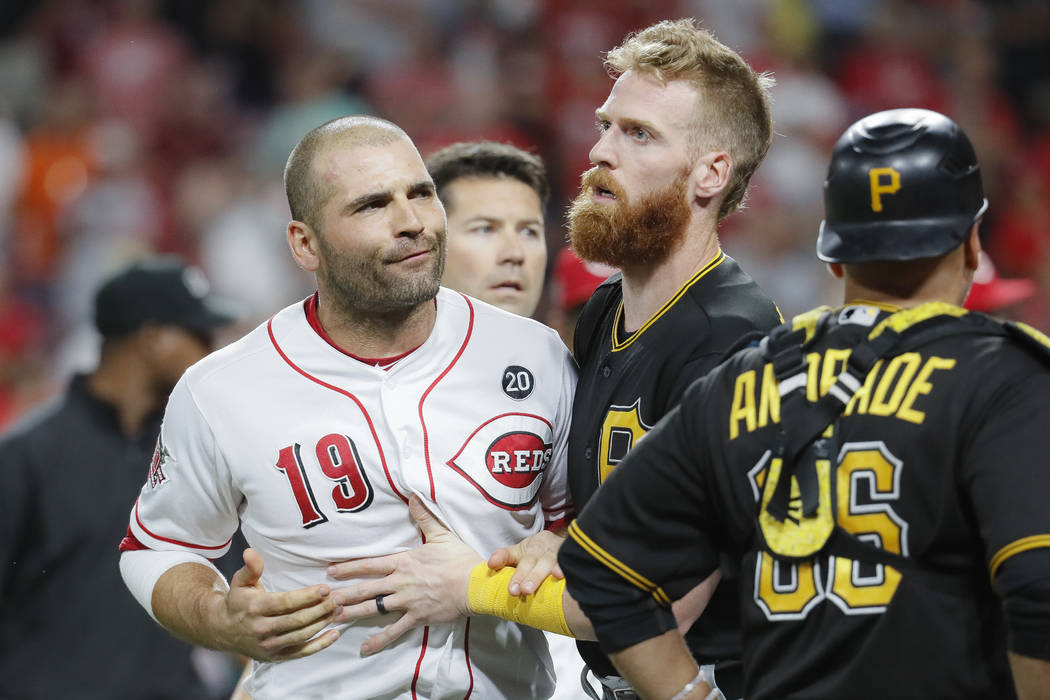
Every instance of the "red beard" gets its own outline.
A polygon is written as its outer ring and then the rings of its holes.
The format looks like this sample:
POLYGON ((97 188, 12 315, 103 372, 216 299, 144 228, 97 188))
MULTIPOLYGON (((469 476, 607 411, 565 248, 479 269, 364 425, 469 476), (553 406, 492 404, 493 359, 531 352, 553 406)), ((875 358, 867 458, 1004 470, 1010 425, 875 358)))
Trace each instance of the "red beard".
POLYGON ((587 261, 603 263, 622 268, 653 265, 664 261, 683 239, 690 215, 690 211, 686 198, 687 173, 681 174, 668 188, 648 194, 636 204, 627 201, 626 196, 606 170, 595 167, 585 172, 581 178, 581 191, 570 207, 568 215, 571 244, 579 256, 587 261), (616 195, 617 203, 601 204, 592 201, 592 195, 599 188, 607 190, 616 195))

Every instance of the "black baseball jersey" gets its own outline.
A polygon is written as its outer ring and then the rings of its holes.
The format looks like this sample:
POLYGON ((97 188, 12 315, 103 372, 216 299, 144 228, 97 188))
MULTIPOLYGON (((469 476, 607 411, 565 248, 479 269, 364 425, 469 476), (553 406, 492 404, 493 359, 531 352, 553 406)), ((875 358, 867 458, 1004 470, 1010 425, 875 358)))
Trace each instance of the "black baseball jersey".
MULTIPOLYGON (((891 565, 875 556, 844 556, 833 548, 796 560, 771 554, 764 514, 766 476, 777 483, 781 390, 772 365, 761 346, 739 352, 688 389, 681 402, 628 457, 571 527, 559 558, 572 594, 590 618, 606 651, 620 650, 675 627, 668 603, 681 588, 719 566, 720 553, 741 562, 738 582, 747 698, 999 698, 1012 696, 1003 610, 1010 625, 1011 651, 1050 659, 1050 614, 1045 603, 1050 549, 1050 358, 1021 342, 986 317, 951 308, 948 333, 886 355, 865 376, 834 423, 832 450, 819 495, 844 537, 903 563, 891 565), (982 323, 999 333, 973 330, 982 323)), ((836 388, 853 351, 890 314, 874 305, 854 305, 826 313, 811 329, 796 386, 805 407, 836 388)), ((795 482, 785 524, 800 524, 801 479, 795 482)))
MULTIPOLYGON (((628 451, 678 402, 687 386, 715 366, 742 336, 757 331, 766 332, 782 321, 776 306, 735 261, 721 252, 697 272, 667 303, 632 335, 623 332, 623 298, 620 274, 614 275, 597 289, 582 312, 575 331, 574 350, 581 371, 574 399, 568 458, 569 487, 574 502, 581 510, 628 451)), ((715 600, 689 636, 693 653, 706 662, 739 658, 739 627, 729 586, 720 586, 715 600)), ((594 642, 580 642, 580 652, 592 670, 605 676, 618 673, 594 642)), ((689 588, 676 592, 683 596, 689 588)))

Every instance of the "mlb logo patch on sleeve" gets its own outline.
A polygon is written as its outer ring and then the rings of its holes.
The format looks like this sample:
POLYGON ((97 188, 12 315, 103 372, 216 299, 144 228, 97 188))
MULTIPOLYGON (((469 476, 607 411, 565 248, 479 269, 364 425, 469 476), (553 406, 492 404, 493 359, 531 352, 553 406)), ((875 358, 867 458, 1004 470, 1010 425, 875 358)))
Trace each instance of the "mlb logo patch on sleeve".
POLYGON ((151 488, 155 488, 167 480, 164 468, 173 458, 165 445, 163 444, 162 437, 158 437, 158 439, 151 462, 147 480, 151 488))

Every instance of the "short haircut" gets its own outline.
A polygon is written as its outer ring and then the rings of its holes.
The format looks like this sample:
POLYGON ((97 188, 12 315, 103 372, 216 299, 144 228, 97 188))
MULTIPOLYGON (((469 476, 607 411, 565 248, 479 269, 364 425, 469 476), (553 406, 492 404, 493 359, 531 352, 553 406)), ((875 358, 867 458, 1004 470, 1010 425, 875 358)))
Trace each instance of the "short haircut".
POLYGON ((285 166, 284 179, 286 194, 293 219, 304 223, 319 233, 320 212, 326 202, 334 193, 334 189, 315 176, 313 166, 317 153, 332 142, 351 145, 384 145, 400 139, 408 139, 407 134, 395 124, 386 120, 366 115, 356 115, 333 119, 311 130, 294 147, 285 166))
POLYGON ((542 209, 546 207, 550 194, 550 187, 545 167, 540 157, 508 144, 485 141, 455 143, 433 153, 426 161, 426 166, 434 182, 439 199, 447 206, 447 186, 458 179, 470 177, 490 178, 509 177, 528 185, 537 193, 542 209))
POLYGON ((769 149, 773 132, 769 92, 775 81, 769 73, 758 74, 734 51, 720 42, 712 33, 699 27, 693 19, 675 20, 664 20, 636 33, 629 34, 622 44, 608 52, 605 64, 607 70, 614 78, 629 70, 648 74, 663 83, 683 79, 697 88, 700 94, 694 117, 694 130, 691 142, 698 154, 706 148, 725 148, 733 160, 733 174, 718 214, 719 222, 742 206, 750 179, 769 149))

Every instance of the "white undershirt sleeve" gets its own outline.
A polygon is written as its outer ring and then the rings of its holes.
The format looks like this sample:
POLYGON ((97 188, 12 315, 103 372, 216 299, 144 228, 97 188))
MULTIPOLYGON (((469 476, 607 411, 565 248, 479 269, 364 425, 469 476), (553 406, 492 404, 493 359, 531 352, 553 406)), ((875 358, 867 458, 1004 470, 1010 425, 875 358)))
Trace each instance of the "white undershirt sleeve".
POLYGON ((120 569, 123 580, 133 596, 152 618, 156 621, 152 606, 153 589, 161 576, 168 570, 182 563, 197 563, 211 568, 229 589, 228 583, 223 575, 208 559, 197 554, 181 551, 162 551, 145 549, 143 550, 124 551, 120 559, 120 569))

